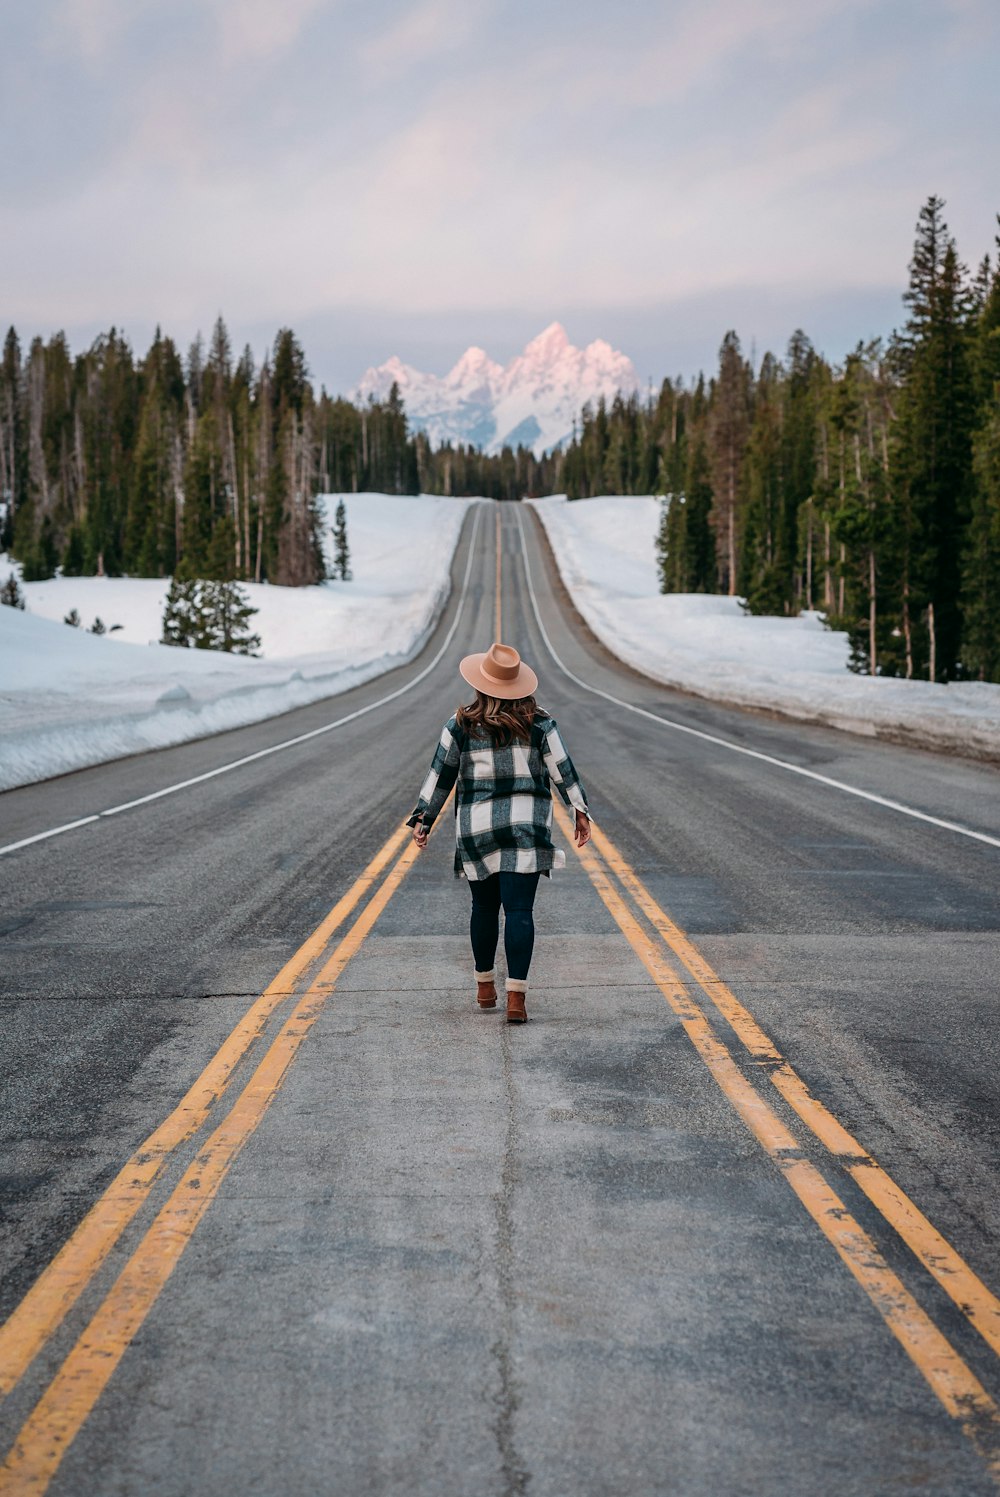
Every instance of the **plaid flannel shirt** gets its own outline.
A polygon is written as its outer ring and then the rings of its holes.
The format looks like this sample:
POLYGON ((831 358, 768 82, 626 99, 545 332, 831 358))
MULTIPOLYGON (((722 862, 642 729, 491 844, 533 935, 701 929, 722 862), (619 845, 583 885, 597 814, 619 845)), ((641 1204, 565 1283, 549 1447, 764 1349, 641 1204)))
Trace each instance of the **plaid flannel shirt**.
POLYGON ((407 824, 413 826, 419 820, 430 827, 439 813, 453 785, 457 782, 455 874, 477 882, 499 871, 548 873, 552 868, 565 866, 565 853, 553 846, 551 788, 554 784, 568 806, 589 815, 585 793, 572 762, 561 741, 555 719, 539 713, 532 724, 530 740, 499 747, 487 737, 473 738, 460 728, 454 715, 444 726, 416 806, 407 824))

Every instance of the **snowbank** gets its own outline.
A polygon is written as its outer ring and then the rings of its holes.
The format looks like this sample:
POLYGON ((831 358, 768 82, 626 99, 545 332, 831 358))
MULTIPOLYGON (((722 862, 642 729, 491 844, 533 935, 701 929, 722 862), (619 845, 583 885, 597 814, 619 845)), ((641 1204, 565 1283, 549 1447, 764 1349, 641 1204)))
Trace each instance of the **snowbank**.
MULTIPOLYGON (((250 626, 262 638, 262 659, 164 647, 157 643, 168 582, 158 579, 64 578, 22 584, 28 611, 0 607, 0 791, 107 760, 245 725, 340 693, 406 661, 418 653, 435 624, 449 593, 451 561, 468 502, 434 496, 351 495, 325 495, 327 540, 338 498, 345 498, 353 579, 300 590, 246 584, 257 613, 250 626), (122 629, 101 637, 86 632, 95 616, 122 629), (70 628, 60 621, 75 607, 85 628, 70 628)), ((0 581, 13 567, 0 557, 0 581)))
POLYGON ((1000 685, 979 683, 943 684, 861 676, 849 672, 847 635, 826 630, 815 612, 792 619, 746 616, 735 598, 700 595, 660 595, 654 549, 660 508, 657 498, 609 496, 571 502, 555 496, 534 502, 575 605, 597 637, 623 661, 659 682, 723 703, 766 710, 862 734, 1000 760, 1000 685))

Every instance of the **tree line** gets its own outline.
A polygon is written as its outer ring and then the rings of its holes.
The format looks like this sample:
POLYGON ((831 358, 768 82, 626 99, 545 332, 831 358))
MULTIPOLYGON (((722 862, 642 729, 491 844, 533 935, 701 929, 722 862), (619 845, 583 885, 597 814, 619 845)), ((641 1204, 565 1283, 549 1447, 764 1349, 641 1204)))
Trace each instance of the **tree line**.
POLYGON ((411 433, 397 387, 383 401, 357 405, 313 388, 302 347, 290 329, 282 330, 259 368, 248 347, 237 360, 221 317, 206 347, 198 337, 185 354, 159 331, 142 359, 115 328, 74 358, 63 335, 33 340, 25 354, 11 328, 0 365, 0 543, 22 561, 24 578, 99 572, 308 585, 324 577, 318 492, 428 492, 512 499, 564 490, 572 499, 602 493, 666 494, 658 546, 662 588, 739 595, 753 612, 790 614, 812 607, 849 632, 855 668, 906 677, 1000 680, 1000 258, 968 274, 935 197, 920 210, 901 332, 862 344, 835 367, 797 330, 781 359, 768 352, 754 368, 734 331, 725 334, 715 374, 689 382, 667 379, 648 400, 631 395, 585 408, 566 448, 537 458, 524 447, 493 454, 411 433))
POLYGON ((25 353, 14 328, 7 332, 0 367, 0 545, 21 562, 25 580, 43 580, 60 567, 65 574, 146 575, 307 585, 323 579, 321 519, 315 495, 325 492, 441 493, 515 499, 558 476, 558 458, 538 460, 525 448, 488 457, 476 448, 446 444, 434 450, 423 433, 411 434, 397 386, 385 400, 360 404, 313 389, 302 347, 292 330, 283 329, 259 368, 249 346, 235 359, 225 321, 218 318, 207 347, 199 336, 185 353, 158 329, 145 356, 137 358, 124 334, 113 328, 74 357, 63 333, 33 340, 25 353))
POLYGON ((226 325, 220 317, 206 349, 199 337, 183 357, 174 342, 158 330, 146 355, 138 360, 124 336, 114 328, 74 358, 62 332, 45 342, 37 337, 23 356, 15 329, 7 332, 0 369, 0 493, 5 501, 1 542, 21 563, 26 581, 51 576, 58 564, 66 574, 145 575, 310 585, 324 576, 318 492, 375 489, 406 493, 417 489, 416 453, 398 394, 362 408, 313 390, 302 347, 291 330, 282 330, 259 369, 249 348, 234 360, 226 325))
POLYGON ((661 585, 665 592, 718 592, 741 596, 751 612, 779 615, 820 608, 831 625, 849 631, 853 668, 877 674, 945 681, 966 678, 1000 681, 1000 252, 968 274, 944 220, 941 200, 931 197, 921 210, 909 275, 904 327, 887 341, 860 343, 840 367, 825 361, 801 330, 794 333, 782 360, 768 352, 753 369, 733 331, 724 336, 715 375, 690 384, 666 380, 655 399, 622 398, 587 412, 563 459, 562 481, 571 498, 608 492, 665 494, 658 545, 661 585))

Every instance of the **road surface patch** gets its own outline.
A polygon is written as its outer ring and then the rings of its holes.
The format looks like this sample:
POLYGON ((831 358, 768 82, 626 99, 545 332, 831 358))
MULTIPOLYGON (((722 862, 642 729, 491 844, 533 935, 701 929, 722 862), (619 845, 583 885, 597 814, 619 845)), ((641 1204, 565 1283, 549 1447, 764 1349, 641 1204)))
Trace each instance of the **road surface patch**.
MULTIPOLYGON (((419 854, 410 841, 348 931, 310 981, 225 1118, 209 1136, 134 1251, 103 1302, 27 1420, 0 1471, 0 1493, 43 1492, 146 1317, 233 1162, 273 1102, 300 1047, 350 960, 354 957, 419 854)), ((7 1337, 4 1389, 9 1392, 81 1294, 146 1198, 171 1149, 197 1131, 234 1069, 275 1008, 289 996, 289 983, 317 964, 334 929, 360 901, 409 834, 403 826, 394 833, 359 878, 246 1015, 175 1111, 131 1160, 0 1332, 7 1337)))
MULTIPOLYGON (((596 830, 592 844, 577 851, 593 885, 629 943, 681 1023, 704 1064, 734 1109, 763 1147, 949 1413, 955 1418, 980 1454, 995 1482, 1000 1486, 1000 1408, 881 1255, 874 1241, 862 1228, 816 1166, 805 1158, 798 1142, 771 1107, 739 1069, 730 1052, 714 1032, 704 1011, 615 887, 610 874, 617 876, 623 889, 637 901, 641 889, 650 908, 655 903, 609 840, 596 830)), ((677 946, 683 942, 691 959, 685 964, 714 1003, 716 989, 724 986, 693 946, 656 905, 677 946)), ((556 821, 568 842, 572 837, 571 821, 562 806, 555 802, 556 821)), ((989 1300, 993 1298, 966 1265, 961 1264, 989 1300)), ((769 1043, 771 1055, 783 1060, 769 1043)))
POLYGON ((659 905, 607 836, 596 827, 593 838, 601 855, 658 934, 692 976, 756 1062, 762 1065, 775 1088, 862 1190, 998 1356, 1000 1352, 1000 1302, 890 1175, 810 1091, 786 1058, 680 928, 659 905))

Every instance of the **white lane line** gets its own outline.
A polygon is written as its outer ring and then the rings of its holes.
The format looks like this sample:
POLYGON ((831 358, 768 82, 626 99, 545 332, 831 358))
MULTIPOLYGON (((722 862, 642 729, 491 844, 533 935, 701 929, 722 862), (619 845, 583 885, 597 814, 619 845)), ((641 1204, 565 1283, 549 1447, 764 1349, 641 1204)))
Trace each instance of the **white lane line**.
POLYGON ((618 698, 584 681, 568 668, 555 650, 541 617, 531 573, 522 515, 518 509, 516 514, 529 594, 535 618, 546 647, 560 670, 578 686, 622 708, 677 731, 771 765, 934 826, 1000 849, 1000 838, 970 828, 961 824, 934 816, 902 803, 859 788, 809 769, 660 715, 618 698))
POLYGON ((399 698, 425 679, 441 660, 451 643, 458 627, 466 600, 482 512, 482 504, 477 504, 467 564, 454 620, 443 643, 434 657, 412 680, 383 697, 330 723, 217 767, 212 770, 165 787, 149 794, 0 847, 1 856, 105 818, 111 817, 189 788, 231 771, 308 741, 349 723, 399 698))

